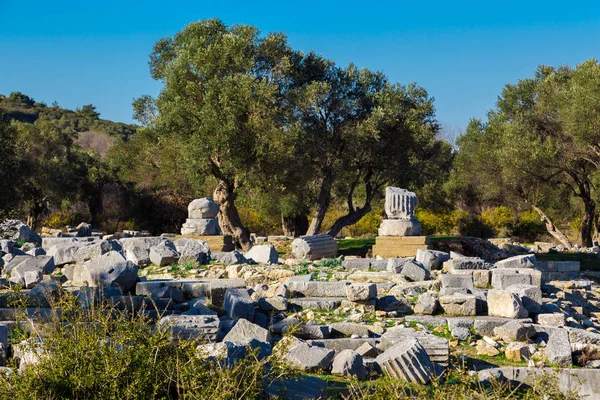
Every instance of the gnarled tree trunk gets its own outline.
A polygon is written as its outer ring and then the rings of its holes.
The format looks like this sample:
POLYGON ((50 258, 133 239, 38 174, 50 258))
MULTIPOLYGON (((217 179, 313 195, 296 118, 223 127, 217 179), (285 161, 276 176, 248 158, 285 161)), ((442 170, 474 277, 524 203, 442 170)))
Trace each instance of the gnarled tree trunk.
POLYGON ((347 196, 348 213, 335 221, 328 234, 335 238, 344 227, 355 224, 365 215, 372 210, 371 203, 375 194, 378 189, 377 185, 373 186, 371 182, 372 175, 372 171, 368 170, 363 179, 365 186, 366 198, 363 207, 355 209, 353 201, 354 192, 362 175, 362 171, 359 170, 355 180, 350 187, 347 196))
POLYGON ((354 210, 349 210, 348 214, 341 217, 336 220, 331 228, 327 234, 335 238, 344 227, 352 225, 356 223, 365 215, 372 210, 370 202, 362 207, 358 209, 354 210))
POLYGON ((251 247, 250 234, 249 230, 243 225, 237 209, 235 205, 235 183, 221 179, 218 183, 213 193, 213 200, 219 205, 220 209, 218 216, 220 226, 224 234, 232 235, 234 241, 237 247, 245 251, 251 247))
POLYGON ((331 202, 331 192, 333 185, 333 172, 329 170, 326 171, 322 181, 319 193, 319 196, 316 203, 315 210, 312 217, 311 223, 306 233, 307 236, 315 235, 320 232, 325 215, 331 202))
POLYGON ((308 230, 309 224, 308 218, 306 214, 288 215, 282 215, 282 229, 285 236, 293 237, 295 238, 305 234, 308 230))
POLYGON ((594 222, 596 214, 596 206, 595 201, 589 196, 586 197, 582 197, 584 204, 584 214, 581 221, 580 231, 581 235, 582 246, 587 247, 592 247, 593 245, 594 222))
POLYGON ((570 250, 573 246, 571 242, 566 235, 565 235, 555 226, 547 215, 538 207, 526 201, 533 209, 533 210, 537 212, 541 219, 545 224, 547 232, 553 236, 557 241, 570 250))

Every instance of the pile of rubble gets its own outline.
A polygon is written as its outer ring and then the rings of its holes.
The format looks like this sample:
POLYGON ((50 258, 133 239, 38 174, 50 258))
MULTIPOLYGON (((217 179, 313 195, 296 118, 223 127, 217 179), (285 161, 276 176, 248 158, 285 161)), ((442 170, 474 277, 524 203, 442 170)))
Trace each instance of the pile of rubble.
MULTIPOLYGON (((38 237, 17 224, 0 242, 2 273, 0 287, 21 286, 36 308, 28 311, 33 321, 43 321, 51 312, 51 297, 58 295, 59 286, 75 295, 84 308, 101 298, 120 309, 136 309, 154 318, 157 325, 169 329, 173 337, 198 339, 204 342, 200 349, 206 357, 216 358, 226 366, 245 356, 248 345, 264 357, 281 348, 286 359, 299 371, 326 373, 366 380, 382 374, 423 385, 452 365, 452 354, 479 373, 482 382, 492 377, 525 381, 546 368, 559 367, 561 391, 577 390, 581 395, 600 395, 600 322, 600 285, 580 278, 578 262, 541 262, 531 253, 496 261, 433 250, 419 250, 415 258, 372 259, 360 258, 322 258, 337 253, 328 238, 302 238, 292 246, 298 258, 281 261, 273 245, 257 245, 247 252, 212 253, 206 242, 188 238, 136 237, 106 240, 98 237, 38 237), (143 273, 152 267, 194 264, 193 272, 183 280, 163 272, 160 277, 143 273), (584 383, 575 384, 577 377, 585 378, 584 383)), ((9 340, 16 313, 0 290, 0 366, 10 357, 22 357, 9 340)), ((314 398, 324 393, 326 383, 316 378, 308 379, 314 398)), ((291 384, 283 389, 295 390, 291 384)))

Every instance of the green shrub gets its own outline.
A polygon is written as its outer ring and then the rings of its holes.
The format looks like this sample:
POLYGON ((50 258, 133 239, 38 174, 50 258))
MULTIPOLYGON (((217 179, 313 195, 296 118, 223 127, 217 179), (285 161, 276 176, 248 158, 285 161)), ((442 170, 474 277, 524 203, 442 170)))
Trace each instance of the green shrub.
MULTIPOLYGON (((79 308, 74 297, 65 296, 55 305, 63 311, 54 315, 49 323, 19 332, 13 340, 19 343, 32 337, 27 332, 44 332, 43 345, 38 363, 25 367, 21 373, 0 374, 0 399, 22 400, 29 399, 187 399, 236 399, 261 397, 266 383, 275 378, 286 376, 287 371, 275 355, 259 361, 251 351, 248 357, 228 369, 197 355, 198 341, 190 340, 172 341, 167 327, 155 327, 144 313, 132 313, 101 307, 84 310, 79 308)), ((37 341, 29 341, 27 345, 33 350, 37 349, 37 341)))
POLYGON ((484 224, 490 227, 495 231, 495 235, 500 236, 505 236, 508 234, 510 227, 514 224, 515 218, 512 212, 508 207, 502 206, 492 208, 488 208, 482 211, 480 215, 480 218, 484 224))
POLYGON ((533 210, 527 210, 520 215, 515 223, 510 228, 509 233, 511 237, 514 237, 523 242, 533 242, 546 233, 545 225, 540 219, 539 215, 533 210))
POLYGON ((461 216, 458 220, 456 226, 459 234, 463 236, 471 236, 481 238, 490 238, 495 236, 495 232, 492 226, 489 225, 477 215, 469 214, 465 216, 461 216))
POLYGON ((423 235, 445 234, 449 234, 452 232, 454 225, 451 213, 438 213, 428 210, 417 208, 415 215, 421 224, 423 235))
POLYGON ((360 383, 355 381, 351 382, 349 393, 342 397, 346 400, 380 400, 395 399, 468 400, 501 400, 512 399, 535 400, 539 399, 554 400, 574 400, 580 398, 573 393, 563 394, 559 389, 557 377, 551 374, 543 375, 536 379, 528 386, 514 387, 507 383, 492 381, 487 384, 479 382, 477 375, 469 375, 468 371, 461 369, 456 369, 445 373, 439 380, 434 380, 430 385, 414 385, 400 379, 385 378, 364 383, 360 383))

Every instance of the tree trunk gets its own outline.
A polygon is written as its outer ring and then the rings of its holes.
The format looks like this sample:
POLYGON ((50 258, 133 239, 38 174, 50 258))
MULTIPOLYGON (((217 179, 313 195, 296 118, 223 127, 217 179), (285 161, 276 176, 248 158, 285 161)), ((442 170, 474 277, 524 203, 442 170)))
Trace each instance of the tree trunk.
POLYGON ((34 201, 32 206, 29 211, 27 218, 27 225, 34 231, 40 229, 40 217, 42 213, 46 210, 46 200, 45 198, 42 200, 34 201))
POLYGON ((592 237, 594 225, 594 221, 596 214, 595 209, 596 205, 593 199, 589 196, 585 197, 581 197, 584 203, 584 214, 581 221, 580 231, 581 235, 581 240, 582 246, 589 248, 593 246, 593 241, 592 237))
POLYGON ((309 225, 308 218, 306 214, 291 215, 286 215, 282 214, 282 225, 283 235, 296 238, 306 233, 308 229, 309 225))
POLYGON ((90 196, 87 201, 88 207, 90 214, 90 224, 94 227, 99 227, 99 218, 102 211, 102 197, 99 190, 95 196, 90 196))
POLYGON ((319 195, 310 225, 306 233, 307 236, 315 235, 320 232, 324 218, 331 201, 331 192, 333 184, 333 173, 327 170, 321 184, 319 195))
POLYGON ((527 203, 537 212, 541 219, 545 224, 547 232, 553 236, 560 243, 568 249, 571 250, 573 246, 568 237, 561 232, 552 222, 548 216, 538 207, 530 203, 527 203))
POLYGON ((234 241, 237 247, 245 251, 251 247, 250 236, 250 232, 242 223, 239 214, 235 205, 235 201, 236 195, 234 190, 235 186, 233 183, 220 179, 213 193, 214 201, 219 205, 220 209, 218 216, 219 223, 223 234, 227 234, 232 235, 234 241))
POLYGON ((363 207, 356 210, 349 210, 348 214, 341 217, 336 220, 331 228, 327 234, 335 238, 342 229, 347 226, 352 225, 356 223, 365 215, 372 210, 370 203, 366 203, 363 207))

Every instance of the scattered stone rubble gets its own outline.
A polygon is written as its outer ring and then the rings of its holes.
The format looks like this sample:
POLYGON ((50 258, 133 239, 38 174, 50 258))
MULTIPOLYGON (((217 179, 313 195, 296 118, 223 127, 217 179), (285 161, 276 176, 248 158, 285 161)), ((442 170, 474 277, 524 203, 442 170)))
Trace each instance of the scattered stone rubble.
MULTIPOLYGON (((292 366, 300 371, 326 373, 362 380, 383 374, 423 385, 452 366, 450 355, 454 355, 478 372, 482 382, 492 377, 526 382, 541 371, 550 370, 560 375, 561 391, 576 390, 580 393, 600 397, 600 286, 580 276, 578 262, 539 262, 533 254, 518 255, 498 261, 431 250, 419 250, 415 259, 401 258, 387 259, 332 258, 313 261, 308 256, 281 260, 272 244, 255 245, 249 252, 211 253, 209 244, 199 239, 138 236, 104 238, 96 236, 38 237, 18 223, 9 221, 0 225, 1 273, 0 288, 20 285, 38 309, 31 309, 31 319, 41 322, 52 312, 50 299, 58 295, 59 287, 75 295, 84 308, 103 298, 116 308, 147 313, 158 325, 169 329, 174 339, 197 339, 203 342, 198 351, 228 367, 245 356, 247 348, 257 349, 260 358, 280 350, 292 366), (587 381, 575 386, 575 380, 583 376, 587 381)), ((0 292, 0 367, 11 357, 21 357, 22 368, 40 356, 19 355, 18 344, 10 342, 16 311, 9 306, 7 297, 0 292)), ((269 389, 318 396, 324 392, 324 381, 307 376, 304 383, 269 389)), ((312 239, 304 238, 310 250, 312 239)), ((91 233, 85 226, 77 231, 91 233)))

